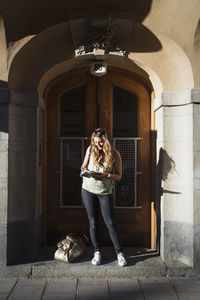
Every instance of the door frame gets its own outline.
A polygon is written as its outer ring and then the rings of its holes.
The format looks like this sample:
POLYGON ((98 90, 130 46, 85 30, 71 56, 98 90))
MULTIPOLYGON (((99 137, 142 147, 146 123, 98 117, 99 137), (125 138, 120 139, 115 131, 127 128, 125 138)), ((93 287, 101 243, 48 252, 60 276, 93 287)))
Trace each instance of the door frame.
MULTIPOLYGON (((155 169, 156 163, 155 142, 156 142, 154 134, 151 133, 155 131, 153 104, 152 104, 154 99, 152 86, 148 80, 143 78, 138 75, 126 70, 116 67, 108 67, 109 75, 113 84, 128 90, 128 91, 133 92, 131 86, 134 82, 134 92, 137 96, 141 93, 147 93, 150 100, 151 114, 150 118, 151 120, 150 131, 151 129, 150 140, 151 174, 154 175, 151 180, 150 213, 150 225, 149 223, 151 234, 151 248, 154 249, 156 248, 156 241, 158 237, 156 235, 157 228, 156 227, 156 218, 154 206, 155 200, 155 169)), ((72 89, 85 84, 88 79, 89 67, 79 69, 60 75, 50 82, 46 88, 43 96, 45 100, 48 99, 51 93, 51 97, 60 94, 60 95, 72 89), (65 89, 65 83, 68 79, 68 85, 65 89), (80 83, 77 86, 77 81, 80 83)), ((44 156, 43 167, 43 207, 42 230, 43 236, 42 240, 44 245, 46 245, 46 237, 47 205, 47 121, 46 104, 45 102, 44 125, 44 151, 43 158, 44 156)), ((89 90, 86 92, 92 94, 96 87, 92 79, 89 90)), ((95 121, 91 119, 88 128, 92 126, 95 121)), ((103 76, 102 81, 103 83, 103 76)))

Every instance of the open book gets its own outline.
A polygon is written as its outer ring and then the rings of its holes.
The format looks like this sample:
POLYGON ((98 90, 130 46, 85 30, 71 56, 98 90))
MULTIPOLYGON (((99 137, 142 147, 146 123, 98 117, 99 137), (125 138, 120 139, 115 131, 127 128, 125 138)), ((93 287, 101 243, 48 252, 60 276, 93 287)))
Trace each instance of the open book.
POLYGON ((87 177, 92 174, 95 175, 95 174, 98 175, 102 175, 102 173, 100 172, 90 171, 86 169, 82 169, 84 170, 81 170, 80 176, 83 177, 87 177))

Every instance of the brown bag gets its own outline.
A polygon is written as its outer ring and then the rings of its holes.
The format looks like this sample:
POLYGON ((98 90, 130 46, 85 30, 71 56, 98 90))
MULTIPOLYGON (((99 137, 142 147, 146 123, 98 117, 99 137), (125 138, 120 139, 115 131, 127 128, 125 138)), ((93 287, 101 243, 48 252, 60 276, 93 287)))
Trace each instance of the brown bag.
POLYGON ((54 255, 54 258, 61 261, 66 262, 72 262, 83 256, 87 253, 87 248, 88 238, 83 234, 71 234, 67 235, 65 239, 64 239, 58 243, 57 244, 58 249, 56 251, 54 255))

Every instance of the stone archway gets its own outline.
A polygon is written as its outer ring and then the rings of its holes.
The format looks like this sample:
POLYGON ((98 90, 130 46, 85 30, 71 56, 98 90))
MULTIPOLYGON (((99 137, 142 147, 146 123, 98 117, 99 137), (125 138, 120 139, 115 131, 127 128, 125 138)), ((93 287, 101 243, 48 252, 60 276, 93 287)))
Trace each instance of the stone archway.
MULTIPOLYGON (((140 20, 140 23, 146 17, 143 23, 161 40, 163 48, 159 53, 131 53, 129 58, 139 64, 145 72, 144 78, 149 75, 155 90, 157 99, 155 104, 156 116, 156 126, 158 137, 158 152, 163 146, 170 158, 174 160, 179 172, 170 174, 167 181, 163 181, 164 194, 161 199, 162 217, 162 230, 161 234, 162 244, 161 255, 166 260, 176 259, 192 266, 196 263, 199 264, 199 247, 198 240, 200 219, 192 208, 198 208, 198 190, 195 183, 198 182, 198 173, 196 167, 199 163, 198 156, 198 146, 199 136, 197 130, 198 126, 199 86, 199 78, 194 70, 199 68, 195 66, 199 52, 193 51, 194 45, 193 39, 199 20, 199 1, 185 2, 180 8, 176 0, 169 3, 159 3, 154 1, 140 20), (187 190, 180 194, 169 192, 175 192, 179 193, 181 188, 187 186, 187 190), (186 232, 181 237, 177 240, 177 232, 186 232), (187 210, 180 210, 180 201, 187 210), (171 183, 175 176, 176 182, 176 187, 171 183), (184 182, 185 174, 191 175, 184 182), (180 158, 186 163, 180 164, 180 158), (179 7, 179 15, 175 8, 179 7), (178 132, 177 128, 185 129, 178 132), (191 22, 184 22, 190 18, 191 22), (170 239, 168 232, 172 233, 170 239), (193 145, 189 149, 187 145, 193 145), (176 177, 177 173, 182 175, 176 177), (173 69, 173 76, 170 77, 173 69)), ((73 59, 73 55, 68 27, 65 20, 58 22, 48 29, 44 26, 43 31, 26 43, 13 58, 9 73, 8 84, 11 90, 11 98, 7 90, 6 106, 10 105, 10 128, 14 132, 13 124, 17 124, 19 132, 21 124, 29 126, 28 111, 34 111, 32 117, 33 125, 37 117, 37 105, 39 100, 36 90, 42 93, 47 82, 52 79, 51 72, 59 63, 64 67, 57 71, 63 73, 67 62, 71 60, 73 67, 78 67, 73 59), (22 106, 20 113, 15 109, 20 102, 22 106), (60 46, 57 48, 52 46, 52 44, 60 46), (51 49, 47 57, 47 50, 51 49), (25 106, 31 109, 24 110, 25 106)), ((11 209, 8 213, 10 221, 26 220, 27 216, 32 222, 35 217, 28 209, 23 216, 16 213, 12 220, 12 213, 11 209)), ((34 153, 36 142, 31 143, 25 133, 26 141, 24 139, 23 150, 29 145, 34 153)), ((4 62, 3 67, 7 65, 7 53, 4 36, 4 47, 3 52, 4 62)), ((19 153, 11 153, 9 160, 16 156, 20 162, 19 153)), ((17 194, 14 184, 11 193, 17 194)), ((30 232, 34 227, 34 222, 30 223, 30 232)), ((19 242, 18 247, 19 251, 23 243, 19 242)), ((22 197, 18 194, 19 200, 23 202, 22 197)), ((35 156, 28 161, 37 160, 35 156)), ((36 206, 40 213, 39 202, 36 206)), ((36 131, 32 130, 33 138, 36 131)), ((5 89, 0 95, 5 95, 5 89)), ((16 40, 25 36, 18 36, 16 40)), ((12 208, 11 201, 8 206, 12 208)), ((10 141, 14 143, 11 136, 10 141)))

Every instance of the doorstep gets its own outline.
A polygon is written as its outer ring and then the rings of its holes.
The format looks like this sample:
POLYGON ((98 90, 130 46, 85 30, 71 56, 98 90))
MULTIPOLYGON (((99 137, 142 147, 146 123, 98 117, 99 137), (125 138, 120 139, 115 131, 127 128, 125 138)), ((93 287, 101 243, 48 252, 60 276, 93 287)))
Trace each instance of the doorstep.
POLYGON ((145 277, 164 277, 169 276, 174 277, 187 276, 187 277, 197 275, 192 268, 179 262, 175 262, 168 264, 164 263, 157 252, 154 250, 128 247, 124 249, 128 264, 127 266, 123 267, 118 266, 115 253, 114 253, 113 248, 107 247, 102 249, 102 264, 98 266, 94 266, 91 264, 92 252, 91 248, 88 249, 88 254, 78 262, 70 263, 66 263, 59 261, 53 259, 54 248, 45 248, 35 262, 19 264, 5 267, 0 267, 0 277, 19 278, 78 278, 82 277, 99 278, 122 278, 145 277))

